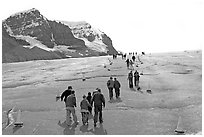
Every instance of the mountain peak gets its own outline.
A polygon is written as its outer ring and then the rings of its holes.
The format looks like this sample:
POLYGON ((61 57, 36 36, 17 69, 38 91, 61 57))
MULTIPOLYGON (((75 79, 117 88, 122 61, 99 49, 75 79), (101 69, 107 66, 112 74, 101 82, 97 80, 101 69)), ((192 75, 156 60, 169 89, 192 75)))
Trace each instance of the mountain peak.
POLYGON ((40 11, 35 8, 31 8, 33 9, 26 10, 19 12, 16 13, 10 16, 10 17, 19 16, 23 14, 25 14, 37 12, 40 13, 38 12, 40 11))
POLYGON ((116 50, 113 48, 111 39, 109 38, 103 33, 100 30, 92 28, 90 24, 84 21, 78 22, 71 22, 67 23, 64 21, 52 21, 44 17, 37 9, 33 8, 28 10, 19 12, 12 15, 2 22, 3 34, 2 32, 4 38, 2 44, 6 52, 3 52, 3 62, 24 61, 28 60, 41 59, 52 59, 59 58, 76 57, 95 56, 111 54, 116 53, 116 50), (39 52, 39 50, 33 50, 37 48, 36 47, 46 52, 39 52), (42 54, 40 58, 38 54, 42 54), (31 53, 31 56, 27 55, 31 53))

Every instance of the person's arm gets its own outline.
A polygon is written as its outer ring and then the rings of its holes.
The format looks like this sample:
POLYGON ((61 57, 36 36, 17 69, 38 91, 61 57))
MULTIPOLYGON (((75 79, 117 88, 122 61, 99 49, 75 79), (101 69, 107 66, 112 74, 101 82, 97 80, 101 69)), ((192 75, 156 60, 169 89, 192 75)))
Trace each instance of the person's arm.
POLYGON ((61 100, 62 102, 65 95, 65 90, 61 95, 60 99, 61 97, 61 100))
POLYGON ((93 106, 93 103, 95 96, 94 94, 91 100, 91 106, 93 106))
POLYGON ((105 99, 103 95, 101 94, 102 99, 101 97, 103 105, 105 108, 105 99))
POLYGON ((80 107, 82 108, 82 100, 80 103, 80 107))
POLYGON ((92 107, 90 103, 89 103, 87 99, 87 103, 89 107, 92 107))
POLYGON ((73 100, 74 105, 76 108, 76 97, 74 97, 73 100))
POLYGON ((107 82, 107 86, 108 88, 110 84, 110 80, 108 80, 107 82))

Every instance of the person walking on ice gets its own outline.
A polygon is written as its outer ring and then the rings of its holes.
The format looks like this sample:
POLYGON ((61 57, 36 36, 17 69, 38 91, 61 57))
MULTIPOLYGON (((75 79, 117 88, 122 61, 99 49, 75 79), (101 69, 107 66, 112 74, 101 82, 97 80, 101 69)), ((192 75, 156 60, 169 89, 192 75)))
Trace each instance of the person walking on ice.
POLYGON ((105 99, 102 93, 101 94, 101 89, 96 89, 98 90, 93 96, 91 103, 92 106, 94 102, 94 127, 96 127, 96 124, 98 120, 98 114, 99 116, 99 122, 102 123, 103 123, 102 111, 102 107, 106 108, 105 107, 105 99))
MULTIPOLYGON (((65 105, 66 108, 66 100, 69 95, 71 95, 72 87, 73 86, 68 86, 68 90, 67 88, 60 96, 61 101, 64 101, 65 105)), ((67 120, 67 124, 68 123, 71 123, 71 117, 69 118, 70 120, 69 122, 67 120)), ((66 112, 67 114, 67 109, 66 112)), ((66 117, 67 117, 67 116, 66 115, 66 117)))
POLYGON ((82 117, 82 121, 83 125, 88 125, 89 113, 89 112, 88 108, 91 107, 90 103, 87 101, 89 100, 87 100, 85 95, 83 95, 83 99, 80 103, 82 117))
POLYGON ((132 69, 128 74, 129 86, 129 88, 133 88, 133 76, 132 69))
POLYGON ((121 88, 120 82, 116 79, 118 78, 114 78, 114 86, 116 97, 116 99, 119 99, 120 95, 120 86, 121 88))
POLYGON ((139 76, 140 78, 138 71, 137 73, 137 69, 134 74, 134 84, 137 89, 139 88, 139 76))
POLYGON ((68 89, 63 92, 60 97, 62 102, 63 101, 64 101, 66 105, 66 100, 69 95, 71 95, 72 87, 73 86, 68 86, 68 89))
MULTIPOLYGON (((92 97, 91 92, 88 92, 88 96, 86 98, 91 105, 91 103, 92 97)), ((88 107, 88 109, 91 116, 92 114, 92 107, 88 107)))
POLYGON ((126 60, 127 67, 129 70, 130 60, 129 59, 126 60))
POLYGON ((107 85, 109 92, 109 94, 110 102, 113 98, 113 94, 114 82, 112 77, 109 77, 111 78, 107 81, 107 85))
POLYGON ((66 123, 69 127, 71 124, 71 122, 70 117, 71 119, 70 115, 72 114, 74 123, 77 125, 79 122, 77 121, 77 117, 75 113, 76 101, 75 92, 73 89, 71 92, 71 95, 68 96, 66 100, 66 113, 67 111, 66 118, 66 123))

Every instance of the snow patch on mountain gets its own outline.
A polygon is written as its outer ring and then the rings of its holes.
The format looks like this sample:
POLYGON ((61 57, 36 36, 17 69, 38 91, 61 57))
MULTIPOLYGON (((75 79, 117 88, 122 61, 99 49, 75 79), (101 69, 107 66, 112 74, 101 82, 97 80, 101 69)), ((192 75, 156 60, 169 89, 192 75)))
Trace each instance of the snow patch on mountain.
POLYGON ((103 43, 102 39, 103 39, 102 37, 105 33, 101 31, 100 30, 93 27, 88 23, 84 21, 76 22, 61 21, 57 21, 57 22, 61 22, 62 24, 66 25, 71 28, 72 32, 75 37, 84 41, 86 46, 93 50, 97 51, 98 52, 103 52, 107 53, 108 51, 107 47, 108 47, 107 45, 103 43), (94 40, 92 41, 88 40, 87 37, 91 36, 94 40))
POLYGON ((10 36, 13 36, 14 35, 12 29, 5 23, 3 23, 3 25, 10 36))
POLYGON ((21 35, 16 35, 14 36, 16 39, 20 39, 24 40, 30 44, 30 46, 22 46, 26 48, 30 48, 30 49, 34 47, 37 47, 47 51, 55 51, 55 49, 48 48, 47 46, 43 44, 34 37, 21 35))
POLYGON ((35 27, 40 25, 39 22, 34 22, 32 19, 32 23, 26 26, 25 27, 24 29, 35 27))
POLYGON ((107 45, 106 45, 100 41, 99 40, 95 40, 91 42, 86 39, 87 38, 78 38, 81 39, 85 42, 85 45, 91 49, 96 51, 99 52, 103 52, 107 53, 108 49, 107 51, 107 45))

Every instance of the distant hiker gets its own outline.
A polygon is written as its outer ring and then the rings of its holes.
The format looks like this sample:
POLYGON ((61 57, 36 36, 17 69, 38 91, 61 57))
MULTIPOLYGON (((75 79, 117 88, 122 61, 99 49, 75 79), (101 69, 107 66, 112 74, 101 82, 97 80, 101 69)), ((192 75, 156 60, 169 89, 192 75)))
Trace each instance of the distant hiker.
POLYGON ((123 57, 124 57, 125 60, 126 58, 126 52, 123 57))
POLYGON ((98 89, 98 92, 95 93, 92 99, 91 104, 92 106, 94 102, 94 127, 96 127, 96 124, 98 120, 98 114, 99 116, 99 122, 102 123, 103 123, 102 110, 102 106, 105 107, 105 99, 102 93, 101 94, 101 89, 98 89))
POLYGON ((90 103, 87 101, 89 100, 87 100, 85 95, 83 95, 83 99, 80 103, 82 117, 82 121, 83 125, 88 125, 89 112, 88 108, 91 107, 90 103))
POLYGON ((139 79, 140 75, 139 77, 139 72, 137 72, 137 69, 134 74, 134 84, 138 90, 139 86, 139 79))
MULTIPOLYGON (((135 62, 136 57, 133 55, 132 58, 133 62, 135 62)), ((133 53, 134 53, 134 52, 133 51, 133 53)))
POLYGON ((68 86, 68 89, 64 91, 61 95, 61 102, 63 99, 66 104, 66 101, 67 97, 71 94, 72 88, 72 86, 68 86))
MULTIPOLYGON (((89 103, 91 104, 92 96, 91 97, 91 92, 88 92, 88 96, 86 97, 89 103)), ((88 107, 89 113, 92 114, 92 107, 88 107)))
POLYGON ((129 88, 133 88, 133 76, 132 69, 128 74, 129 86, 129 88))
POLYGON ((125 55, 121 54, 122 59, 123 61, 124 56, 125 55))
POLYGON ((118 99, 120 95, 120 86, 121 88, 120 82, 116 79, 118 78, 114 78, 114 86, 116 97, 116 99, 118 99))
POLYGON ((107 85, 109 92, 109 97, 111 101, 113 97, 113 94, 114 82, 112 77, 109 77, 111 78, 107 81, 107 85))
POLYGON ((66 119, 66 123, 69 127, 71 124, 71 120, 70 117, 71 119, 70 115, 72 114, 74 123, 76 124, 80 123, 77 121, 77 117, 75 113, 76 101, 75 92, 73 89, 71 92, 71 95, 68 96, 66 100, 66 106, 67 114, 66 119))
POLYGON ((127 67, 129 70, 129 63, 130 63, 129 59, 126 60, 127 67))
POLYGON ((133 67, 134 63, 131 59, 129 65, 130 63, 130 70, 134 70, 134 65, 133 67))

